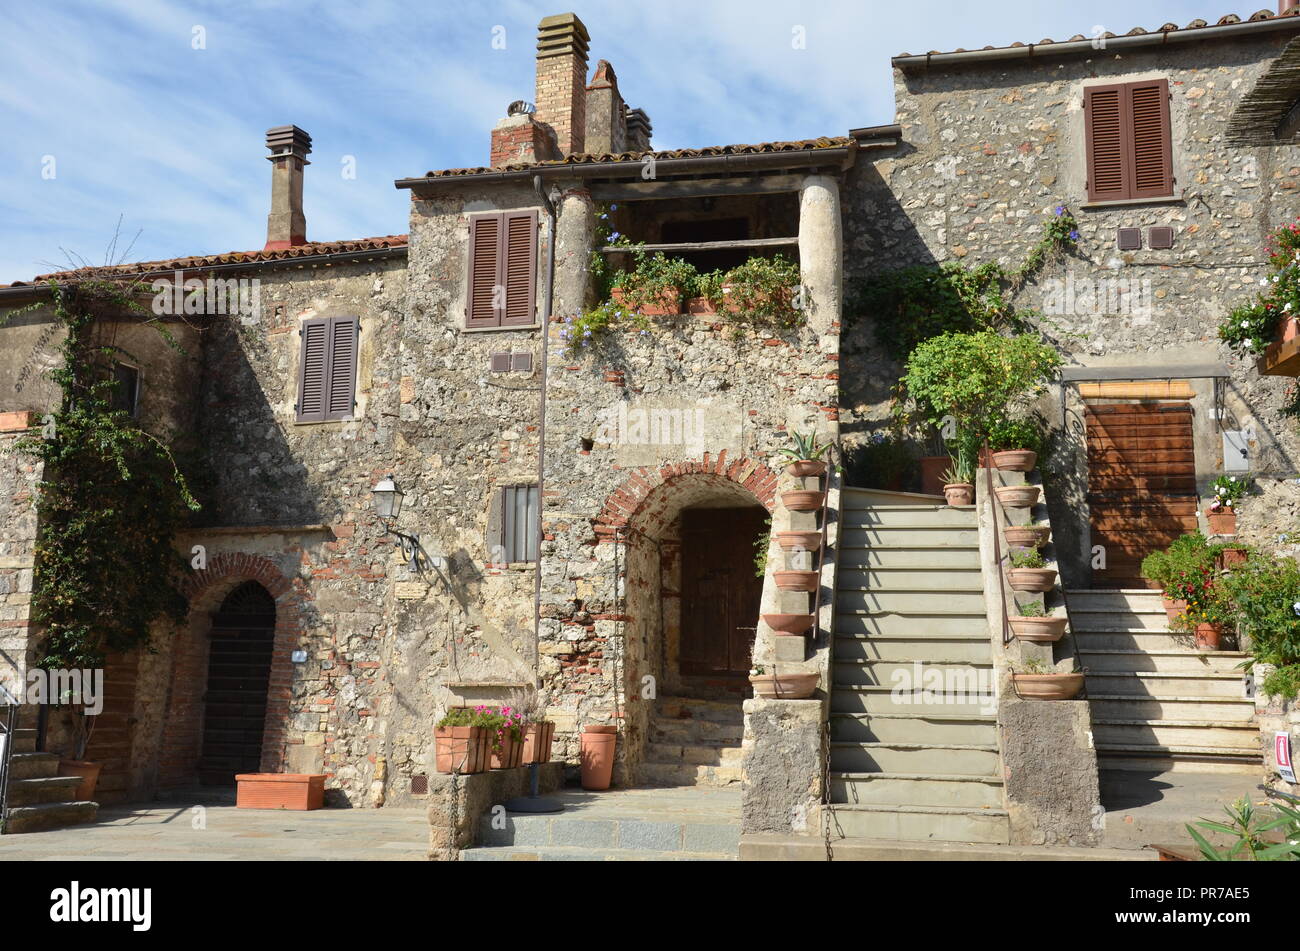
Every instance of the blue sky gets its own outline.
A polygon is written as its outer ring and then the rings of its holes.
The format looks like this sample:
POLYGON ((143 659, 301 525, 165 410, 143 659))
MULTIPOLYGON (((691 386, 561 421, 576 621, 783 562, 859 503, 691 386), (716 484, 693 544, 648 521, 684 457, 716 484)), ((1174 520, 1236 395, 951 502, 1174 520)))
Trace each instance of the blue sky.
POLYGON ((1205 0, 1012 0, 896 2, 837 0, 652 0, 648 2, 489 0, 475 3, 404 0, 222 0, 213 3, 170 0, 5 0, 0 46, 0 284, 66 266, 69 253, 100 264, 121 218, 122 247, 135 237, 128 261, 258 248, 264 243, 271 182, 263 136, 268 127, 294 122, 314 136, 305 196, 309 239, 330 240, 405 232, 408 196, 391 182, 435 168, 486 164, 490 129, 512 99, 533 99, 534 30, 540 17, 572 9, 586 22, 592 38, 591 61, 610 59, 627 102, 650 113, 657 149, 809 137, 894 121, 890 55, 1066 38, 1102 26, 1114 33, 1249 12, 1273 0, 1255 0, 1254 7, 1214 8, 1205 0), (341 174, 347 156, 355 158, 355 179, 341 174), (793 49, 794 28, 802 27, 806 48, 793 49), (493 48, 497 27, 504 27, 505 49, 493 48))

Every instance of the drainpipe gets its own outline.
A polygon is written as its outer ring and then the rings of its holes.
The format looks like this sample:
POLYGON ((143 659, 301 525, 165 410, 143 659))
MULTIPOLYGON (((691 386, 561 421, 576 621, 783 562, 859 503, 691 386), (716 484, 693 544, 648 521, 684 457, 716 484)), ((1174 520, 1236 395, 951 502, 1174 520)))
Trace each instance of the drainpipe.
POLYGON ((541 343, 539 417, 538 436, 539 440, 537 478, 538 490, 538 503, 536 529, 536 547, 537 559, 535 568, 534 615, 535 636, 540 643, 543 526, 545 471, 545 418, 547 402, 549 339, 549 323, 551 318, 557 231, 557 216, 556 209, 544 190, 541 175, 533 175, 533 185, 547 217, 549 238, 547 248, 546 283, 541 320, 541 343))

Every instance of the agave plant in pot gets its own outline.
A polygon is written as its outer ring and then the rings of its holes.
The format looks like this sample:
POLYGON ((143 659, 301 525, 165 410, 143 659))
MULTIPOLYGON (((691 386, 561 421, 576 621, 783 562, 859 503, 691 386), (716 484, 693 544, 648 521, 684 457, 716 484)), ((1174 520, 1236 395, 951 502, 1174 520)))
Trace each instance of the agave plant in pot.
POLYGON ((944 483, 943 492, 948 505, 953 506, 964 506, 973 504, 975 494, 974 477, 974 458, 972 453, 966 451, 966 447, 960 446, 956 454, 951 457, 952 464, 942 477, 944 483))
POLYGON ((779 450, 780 454, 788 460, 786 467, 787 474, 797 477, 819 476, 826 472, 827 464, 823 458, 829 449, 830 443, 820 443, 815 432, 805 434, 797 432, 792 433, 793 445, 779 450))
POLYGON ((1051 590, 1055 586, 1057 571, 1048 567, 1042 553, 1035 549, 1014 549, 1009 552, 1010 567, 1007 572, 1009 583, 1014 590, 1021 591, 1043 592, 1051 590))
POLYGON ((1012 680, 1017 695, 1023 699, 1032 700, 1067 700, 1074 699, 1084 687, 1084 672, 1058 672, 1038 659, 1029 659, 1013 667, 1012 680))
POLYGON ((1019 639, 1032 642, 1055 642, 1063 636, 1068 619, 1064 616, 1048 615, 1043 606, 1036 601, 1023 605, 1016 606, 1019 613, 1009 616, 1008 621, 1014 635, 1019 639))

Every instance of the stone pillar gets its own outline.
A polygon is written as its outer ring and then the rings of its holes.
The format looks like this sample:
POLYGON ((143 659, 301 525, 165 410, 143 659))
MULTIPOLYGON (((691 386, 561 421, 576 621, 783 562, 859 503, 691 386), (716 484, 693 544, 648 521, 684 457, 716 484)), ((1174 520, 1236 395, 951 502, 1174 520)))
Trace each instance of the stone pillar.
POLYGON ((818 333, 839 332, 842 298, 842 230, 838 183, 831 176, 813 175, 803 179, 800 191, 799 252, 802 277, 806 295, 808 325, 818 333))
POLYGON ((591 85, 586 89, 586 120, 585 151, 596 154, 617 154, 625 151, 625 106, 618 88, 616 75, 611 65, 606 60, 599 60, 591 85))
POLYGON ((303 210, 303 182, 305 166, 311 163, 305 158, 311 151, 311 137, 304 131, 293 125, 271 128, 266 134, 266 145, 272 154, 267 158, 273 165, 272 203, 268 221, 266 250, 283 249, 307 243, 305 217, 303 210))
POLYGON ((585 151, 586 113, 586 83, 589 37, 583 22, 572 12, 544 18, 539 24, 536 65, 536 119, 550 126, 554 131, 560 157, 585 151))
POLYGON ((822 774, 821 737, 824 714, 822 700, 769 700, 754 698, 744 701, 745 727, 743 768, 744 780, 741 826, 742 835, 769 834, 819 835, 821 831, 822 774))
POLYGON ((589 275, 588 260, 594 244, 595 232, 595 209, 589 192, 580 187, 560 185, 560 199, 557 203, 555 278, 553 301, 553 317, 558 319, 579 313, 586 307, 589 290, 589 275))

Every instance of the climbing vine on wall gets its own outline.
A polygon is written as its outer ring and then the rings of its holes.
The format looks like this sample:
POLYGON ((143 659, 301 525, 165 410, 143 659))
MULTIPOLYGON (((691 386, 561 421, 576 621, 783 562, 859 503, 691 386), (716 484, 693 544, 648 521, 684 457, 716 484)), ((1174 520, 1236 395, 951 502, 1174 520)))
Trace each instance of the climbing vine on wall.
POLYGON ((118 346, 96 342, 94 328, 98 318, 131 316, 152 326, 179 350, 174 338, 139 305, 140 286, 131 283, 93 282, 66 285, 50 283, 54 320, 66 330, 60 365, 48 373, 62 393, 61 406, 14 447, 45 464, 36 502, 38 520, 31 620, 43 633, 40 665, 50 668, 102 667, 106 653, 126 651, 148 643, 151 626, 160 619, 182 620, 187 610, 179 584, 187 563, 174 548, 175 535, 198 505, 168 445, 146 431, 113 400, 120 385, 108 371, 112 356, 126 354, 118 346))

